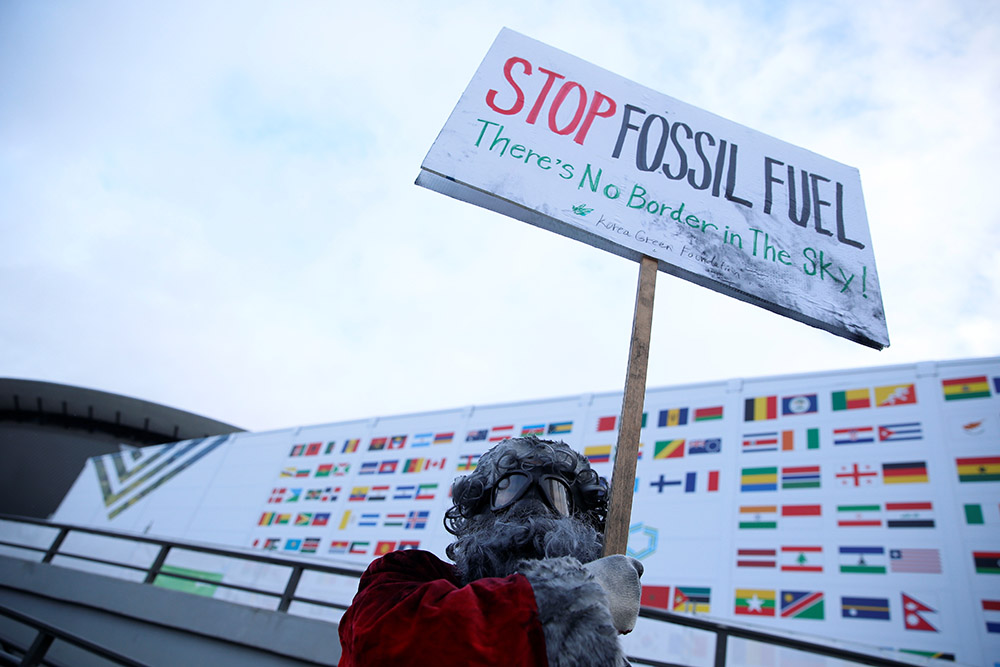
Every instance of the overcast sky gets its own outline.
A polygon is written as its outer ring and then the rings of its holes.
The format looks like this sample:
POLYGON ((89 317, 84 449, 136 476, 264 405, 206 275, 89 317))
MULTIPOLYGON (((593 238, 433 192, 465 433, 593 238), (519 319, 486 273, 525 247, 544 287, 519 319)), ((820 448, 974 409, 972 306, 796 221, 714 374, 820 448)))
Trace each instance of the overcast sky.
POLYGON ((0 375, 96 388, 170 405, 254 430, 623 389, 638 264, 413 185, 420 163, 501 27, 506 26, 671 96, 860 170, 892 346, 881 353, 663 274, 658 277, 648 380, 652 386, 1000 354, 1000 214, 996 203, 1000 92, 1000 3, 986 1, 886 2, 518 2, 75 2, 8 0, 0 5, 0 375))

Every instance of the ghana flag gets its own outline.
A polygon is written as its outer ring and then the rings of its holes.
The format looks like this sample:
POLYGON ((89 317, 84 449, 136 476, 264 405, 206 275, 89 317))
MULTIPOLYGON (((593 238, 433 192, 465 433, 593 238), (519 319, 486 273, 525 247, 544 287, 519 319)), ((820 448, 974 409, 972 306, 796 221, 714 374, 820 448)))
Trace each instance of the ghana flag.
POLYGON ((1000 481, 1000 456, 994 456, 992 457, 982 457, 956 458, 956 462, 959 480, 961 482, 981 482, 1000 481))

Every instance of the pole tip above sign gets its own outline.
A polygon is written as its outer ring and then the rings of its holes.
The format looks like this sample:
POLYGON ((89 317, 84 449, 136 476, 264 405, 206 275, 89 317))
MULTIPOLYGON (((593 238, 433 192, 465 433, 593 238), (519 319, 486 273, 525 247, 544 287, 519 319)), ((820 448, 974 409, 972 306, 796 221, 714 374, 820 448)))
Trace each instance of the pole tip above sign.
POLYGON ((417 184, 637 261, 644 255, 656 258, 659 270, 879 350, 890 344, 858 170, 722 118, 635 83, 506 28, 498 36, 421 165, 417 184))

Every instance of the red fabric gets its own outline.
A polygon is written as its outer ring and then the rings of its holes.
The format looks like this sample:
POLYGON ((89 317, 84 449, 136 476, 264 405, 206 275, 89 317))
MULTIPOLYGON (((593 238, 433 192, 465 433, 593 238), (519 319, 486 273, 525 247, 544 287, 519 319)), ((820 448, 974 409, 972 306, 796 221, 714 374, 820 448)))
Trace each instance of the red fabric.
POLYGON ((339 667, 368 667, 378 665, 425 665, 466 667, 470 665, 535 665, 547 667, 544 637, 532 588, 525 576, 517 574, 504 578, 485 578, 461 587, 454 568, 427 551, 406 550, 392 552, 373 562, 361 578, 358 593, 340 621, 339 632, 342 650, 339 667))

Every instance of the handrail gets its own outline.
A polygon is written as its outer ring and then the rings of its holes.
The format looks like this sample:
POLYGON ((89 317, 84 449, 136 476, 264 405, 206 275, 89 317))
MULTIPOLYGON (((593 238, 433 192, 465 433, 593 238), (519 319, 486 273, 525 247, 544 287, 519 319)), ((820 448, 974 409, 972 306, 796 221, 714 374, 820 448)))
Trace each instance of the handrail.
MULTIPOLYGON (((287 613, 292 602, 296 601, 336 609, 346 609, 346 605, 295 595, 304 570, 357 578, 363 573, 358 570, 319 563, 311 563, 268 555, 251 553, 142 535, 118 532, 13 515, 0 514, 0 520, 37 525, 59 531, 51 544, 45 548, 16 544, 0 540, 0 545, 44 553, 42 561, 48 563, 57 555, 147 572, 143 583, 154 583, 158 575, 198 582, 262 595, 278 599, 276 611, 287 613), (282 593, 221 582, 186 574, 162 571, 168 554, 174 548, 230 558, 290 568, 289 576, 282 593), (72 531, 159 546, 157 556, 148 568, 60 551, 65 538, 72 531)), ((733 637, 755 641, 876 667, 910 667, 912 663, 781 635, 768 633, 697 617, 673 613, 643 606, 640 611, 640 617, 715 633, 715 667, 725 667, 729 637, 733 637)), ((656 667, 671 667, 671 663, 629 656, 631 662, 656 667)))
MULTIPOLYGON (((70 632, 51 625, 33 616, 16 611, 0 604, 0 615, 5 616, 25 625, 35 628, 39 632, 31 646, 24 653, 19 664, 23 666, 28 666, 41 664, 44 657, 55 638, 76 646, 111 661, 130 667, 144 667, 144 663, 141 663, 70 632)), ((15 657, 6 655, 3 658, 9 659, 15 657)))

